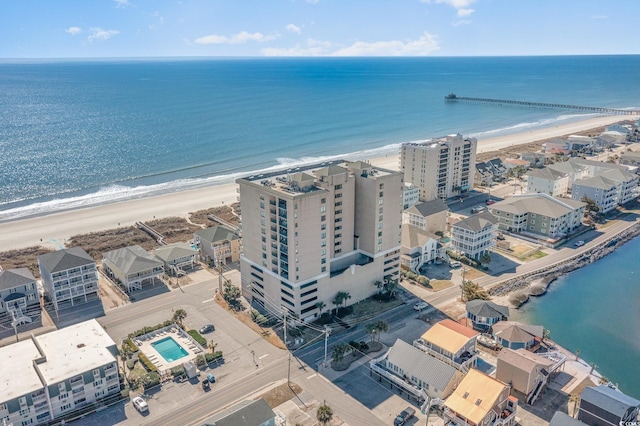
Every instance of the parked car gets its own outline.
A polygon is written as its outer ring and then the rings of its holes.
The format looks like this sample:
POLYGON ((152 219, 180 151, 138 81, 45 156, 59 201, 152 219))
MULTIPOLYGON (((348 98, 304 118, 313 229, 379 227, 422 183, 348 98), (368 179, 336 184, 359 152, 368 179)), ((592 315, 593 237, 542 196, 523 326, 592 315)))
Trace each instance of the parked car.
POLYGON ((486 205, 490 205, 495 204, 496 201, 491 199, 490 199, 486 201, 486 205))
POLYGON ((427 302, 422 301, 417 303, 413 306, 413 310, 420 311, 427 308, 429 306, 427 302))
POLYGON ((199 334, 204 334, 212 332, 216 329, 215 328, 213 325, 214 324, 208 324, 200 328, 199 332, 201 333, 199 334))
POLYGON ((461 267, 462 266, 461 262, 457 261, 450 261, 449 264, 450 267, 456 269, 461 267))
POLYGON ((404 425, 407 421, 413 417, 415 413, 415 409, 411 408, 412 407, 407 407, 395 418, 394 422, 394 426, 400 426, 404 425))
POLYGON ((585 241, 581 240, 579 241, 578 241, 573 245, 576 247, 580 247, 584 245, 585 243, 585 241))
POLYGON ((132 401, 133 405, 138 412, 141 413, 145 413, 149 411, 148 405, 147 403, 142 397, 138 396, 139 397, 134 397, 132 401))
POLYGON ((487 208, 484 206, 479 206, 472 208, 471 211, 472 214, 478 213, 483 211, 487 208))
POLYGON ((207 376, 207 380, 211 383, 215 383, 216 380, 214 375, 210 373, 207 376))
POLYGON ((204 391, 206 391, 210 390, 210 384, 208 379, 204 379, 201 384, 204 391))

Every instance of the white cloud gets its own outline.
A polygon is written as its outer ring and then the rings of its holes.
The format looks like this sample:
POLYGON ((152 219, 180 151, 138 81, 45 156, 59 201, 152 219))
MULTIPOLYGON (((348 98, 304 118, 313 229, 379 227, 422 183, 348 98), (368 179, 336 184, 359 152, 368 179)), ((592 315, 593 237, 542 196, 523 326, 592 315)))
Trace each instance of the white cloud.
POLYGON ((105 41, 121 32, 117 30, 105 30, 99 27, 90 28, 91 33, 87 39, 91 44, 94 40, 105 41))
POLYGON ((199 44, 243 44, 249 41, 253 41, 261 43, 274 40, 280 36, 278 35, 265 35, 258 32, 254 33, 250 33, 243 31, 239 33, 231 36, 216 35, 214 34, 201 37, 196 39, 195 42, 199 44))
POLYGON ((459 20, 455 22, 452 25, 455 27, 462 25, 467 25, 471 23, 471 21, 469 20, 459 20))
POLYGON ((300 34, 302 29, 294 24, 288 24, 286 27, 287 31, 298 34, 300 34))
POLYGON ((451 6, 457 10, 457 16, 461 17, 470 15, 476 10, 469 8, 476 0, 419 0, 424 3, 435 4, 445 4, 451 6))
POLYGON ((72 26, 65 30, 65 31, 73 36, 80 34, 82 31, 83 30, 79 27, 72 26))
POLYGON ((128 0, 114 0, 115 3, 117 8, 125 8, 131 5, 128 0))
POLYGON ((470 16, 475 10, 473 9, 458 9, 457 16, 460 17, 470 16))
POLYGON ((423 56, 439 49, 437 36, 425 32, 419 39, 402 41, 397 40, 373 42, 358 42, 346 47, 338 47, 329 42, 321 41, 309 39, 304 46, 297 45, 292 48, 268 48, 262 49, 261 53, 266 56, 423 56))

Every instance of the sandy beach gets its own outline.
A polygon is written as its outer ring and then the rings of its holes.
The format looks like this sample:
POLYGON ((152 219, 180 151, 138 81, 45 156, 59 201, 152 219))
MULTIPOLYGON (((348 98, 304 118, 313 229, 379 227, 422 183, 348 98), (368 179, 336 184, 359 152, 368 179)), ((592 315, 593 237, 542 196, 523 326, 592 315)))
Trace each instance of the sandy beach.
MULTIPOLYGON (((157 218, 173 216, 187 217, 190 212, 237 202, 237 185, 233 183, 133 200, 114 203, 0 223, 0 251, 4 251, 37 245, 41 245, 57 249, 64 247, 65 241, 75 235, 133 225, 139 221, 143 222, 157 218)), ((639 116, 611 116, 591 118, 587 120, 531 131, 492 138, 479 139, 478 152, 493 151, 512 146, 570 134, 591 129, 625 120, 636 120, 639 116)), ((395 170, 399 169, 399 155, 368 159, 371 163, 378 167, 395 170)))

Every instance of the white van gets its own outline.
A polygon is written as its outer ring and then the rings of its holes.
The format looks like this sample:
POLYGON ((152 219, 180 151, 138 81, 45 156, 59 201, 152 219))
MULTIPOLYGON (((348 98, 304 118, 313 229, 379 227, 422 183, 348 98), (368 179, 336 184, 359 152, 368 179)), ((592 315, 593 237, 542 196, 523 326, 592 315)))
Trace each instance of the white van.
POLYGON ((456 269, 461 267, 462 266, 461 262, 457 261, 450 261, 449 264, 450 267, 456 269))

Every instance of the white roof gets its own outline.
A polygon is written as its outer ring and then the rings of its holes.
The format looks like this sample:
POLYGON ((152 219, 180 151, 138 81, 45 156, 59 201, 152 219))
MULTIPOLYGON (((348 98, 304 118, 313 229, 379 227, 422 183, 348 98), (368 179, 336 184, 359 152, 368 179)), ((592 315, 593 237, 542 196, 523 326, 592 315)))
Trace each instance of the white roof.
POLYGON ((57 383, 85 372, 90 371, 106 364, 116 361, 115 357, 108 348, 115 347, 115 343, 95 319, 93 319, 36 337, 38 342, 47 358, 46 362, 40 363, 38 367, 44 379, 48 385, 57 383))
POLYGON ((33 366, 33 360, 41 356, 31 338, 0 348, 0 383, 0 404, 7 402, 38 390, 44 388, 43 384, 40 380, 33 366))

